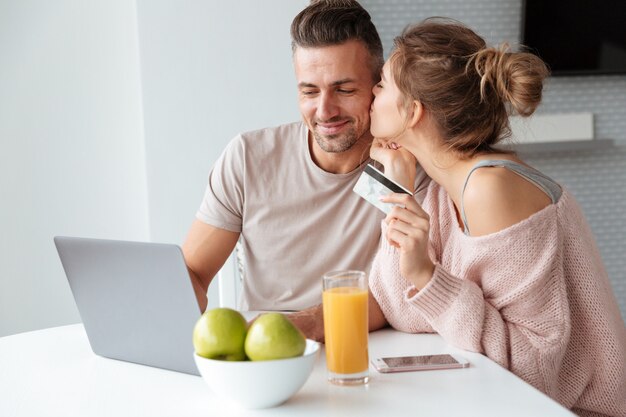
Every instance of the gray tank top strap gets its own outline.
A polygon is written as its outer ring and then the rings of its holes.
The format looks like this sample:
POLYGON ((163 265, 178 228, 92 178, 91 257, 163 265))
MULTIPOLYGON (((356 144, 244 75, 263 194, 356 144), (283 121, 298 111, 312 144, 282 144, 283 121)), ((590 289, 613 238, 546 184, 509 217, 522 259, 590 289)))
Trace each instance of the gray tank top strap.
POLYGON ((471 175, 476 169, 484 167, 503 167, 512 171, 531 182, 547 194, 550 198, 553 204, 557 202, 560 198, 562 193, 562 189, 554 180, 542 173, 530 167, 508 160, 483 160, 474 165, 468 174, 464 183, 461 195, 461 215, 465 234, 469 236, 469 229, 464 209, 463 198, 464 193, 471 175))

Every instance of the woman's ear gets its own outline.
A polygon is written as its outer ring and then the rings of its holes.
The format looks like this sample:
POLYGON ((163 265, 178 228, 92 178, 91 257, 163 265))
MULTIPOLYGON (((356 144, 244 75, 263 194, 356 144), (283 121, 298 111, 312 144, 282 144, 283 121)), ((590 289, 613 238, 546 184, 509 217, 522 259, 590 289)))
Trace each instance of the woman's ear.
POLYGON ((415 128, 418 124, 422 118, 424 114, 424 108, 421 102, 415 99, 411 104, 409 108, 408 121, 408 125, 407 127, 411 128, 415 128))

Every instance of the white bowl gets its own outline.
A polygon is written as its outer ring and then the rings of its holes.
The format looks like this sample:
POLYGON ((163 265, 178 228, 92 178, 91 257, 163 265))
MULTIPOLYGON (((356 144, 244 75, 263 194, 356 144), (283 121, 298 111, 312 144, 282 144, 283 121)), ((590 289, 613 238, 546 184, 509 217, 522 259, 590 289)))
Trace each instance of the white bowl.
POLYGON ((219 397, 224 397, 245 408, 265 408, 279 405, 295 394, 304 384, 312 371, 320 349, 320 344, 307 338, 305 351, 302 356, 286 359, 262 361, 225 361, 209 359, 194 354, 194 358, 199 371, 209 388, 219 397))

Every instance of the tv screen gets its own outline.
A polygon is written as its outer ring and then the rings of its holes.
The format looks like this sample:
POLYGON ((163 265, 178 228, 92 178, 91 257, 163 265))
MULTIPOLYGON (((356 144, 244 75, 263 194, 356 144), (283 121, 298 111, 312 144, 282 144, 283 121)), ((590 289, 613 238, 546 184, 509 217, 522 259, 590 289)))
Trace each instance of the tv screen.
POLYGON ((541 57, 550 67, 553 75, 608 74, 626 74, 626 0, 524 0, 522 44, 530 48, 530 51, 541 57))

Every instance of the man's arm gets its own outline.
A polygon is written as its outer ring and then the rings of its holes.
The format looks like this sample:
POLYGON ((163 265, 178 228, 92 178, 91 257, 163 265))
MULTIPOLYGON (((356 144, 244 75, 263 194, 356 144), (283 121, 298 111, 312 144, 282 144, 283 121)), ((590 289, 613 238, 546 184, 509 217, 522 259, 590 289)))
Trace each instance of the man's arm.
MULTIPOLYGON (((323 311, 322 304, 316 306, 294 313, 288 315, 289 319, 304 333, 306 337, 324 343, 324 334, 323 311)), ((368 303, 368 315, 369 321, 368 326, 370 332, 380 329, 386 326, 387 322, 375 298, 369 292, 368 303)))
POLYGON ((199 306, 203 313, 206 309, 208 300, 206 296, 209 285, 214 277, 224 264, 233 250, 239 237, 240 233, 236 232, 232 232, 209 225, 198 220, 195 220, 191 227, 186 240, 182 247, 183 253, 199 306))
POLYGON ((368 314, 369 322, 369 330, 370 332, 386 327, 388 323, 378 303, 370 291, 368 300, 369 304, 368 306, 369 310, 368 314))

